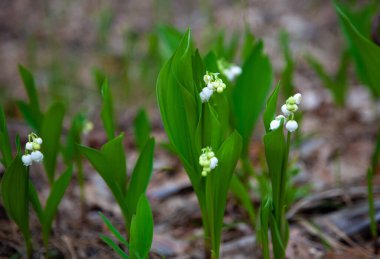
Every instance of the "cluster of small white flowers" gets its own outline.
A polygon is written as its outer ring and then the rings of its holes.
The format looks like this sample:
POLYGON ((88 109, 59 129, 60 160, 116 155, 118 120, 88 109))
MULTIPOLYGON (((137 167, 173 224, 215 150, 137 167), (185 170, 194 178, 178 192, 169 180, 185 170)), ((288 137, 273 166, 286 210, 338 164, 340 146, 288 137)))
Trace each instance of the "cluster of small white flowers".
POLYGON ((203 177, 206 177, 209 172, 215 168, 218 164, 218 160, 215 156, 214 152, 212 151, 211 147, 207 147, 202 149, 202 153, 199 158, 199 164, 203 167, 202 174, 203 177))
POLYGON ((210 97, 212 96, 214 92, 221 93, 223 92, 226 87, 226 84, 218 77, 218 73, 211 73, 207 71, 203 78, 204 81, 206 85, 206 87, 204 87, 200 93, 200 97, 203 103, 209 101, 210 97))
POLYGON ((281 120, 284 119, 286 123, 286 128, 289 132, 293 132, 298 129, 298 124, 294 119, 294 113, 298 110, 298 106, 301 102, 302 98, 302 94, 298 93, 293 96, 289 97, 284 105, 282 105, 281 110, 284 115, 277 115, 275 119, 271 121, 270 126, 270 130, 274 130, 278 128, 281 124, 281 120))
POLYGON ((225 68, 222 72, 228 79, 228 80, 232 81, 238 76, 242 73, 242 68, 236 65, 230 65, 229 67, 225 68))
POLYGON ((28 141, 25 146, 25 154, 21 157, 22 161, 25 166, 29 166, 32 165, 33 161, 39 163, 43 160, 44 155, 40 152, 41 144, 43 143, 42 139, 35 134, 36 133, 32 133, 28 135, 28 141))

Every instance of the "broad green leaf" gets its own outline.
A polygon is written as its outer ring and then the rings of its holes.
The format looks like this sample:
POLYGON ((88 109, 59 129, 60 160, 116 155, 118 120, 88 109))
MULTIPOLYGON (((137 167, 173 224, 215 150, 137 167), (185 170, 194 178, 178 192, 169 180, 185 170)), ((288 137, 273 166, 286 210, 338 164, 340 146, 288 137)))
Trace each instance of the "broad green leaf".
POLYGON ((120 257, 124 259, 128 259, 130 258, 112 239, 104 235, 100 234, 99 236, 103 241, 104 242, 117 253, 120 257))
POLYGON ((4 175, 1 182, 1 189, 0 189, 4 207, 8 215, 17 225, 20 229, 24 236, 25 240, 28 240, 30 237, 29 222, 29 213, 28 206, 29 202, 28 197, 28 190, 29 174, 26 168, 23 164, 21 160, 21 156, 18 154, 11 163, 8 168, 6 168, 4 175))
MULTIPOLYGON (((190 31, 188 30, 172 58, 166 63, 160 72, 157 81, 157 97, 161 115, 165 130, 172 145, 181 158, 182 162, 190 167, 198 161, 198 157, 196 157, 196 151, 192 148, 195 141, 195 134, 199 119, 199 107, 200 99, 193 81, 191 55, 192 57, 190 31)), ((191 181, 195 183, 198 178, 190 169, 189 176, 191 181)))
POLYGON ((149 138, 151 134, 151 125, 147 114, 146 113, 145 109, 140 109, 137 114, 135 118, 133 123, 134 129, 135 143, 139 149, 140 150, 143 148, 146 142, 149 138))
POLYGON ((61 137, 63 120, 65 112, 63 104, 59 103, 54 103, 47 112, 44 117, 41 129, 41 138, 43 139, 43 143, 41 146, 42 151, 44 155, 44 163, 47 174, 50 184, 54 183, 55 171, 56 167, 57 157, 60 147, 60 141, 61 137))
POLYGON ((129 245, 122 235, 120 233, 112 224, 108 219, 108 218, 104 216, 101 212, 98 212, 98 213, 107 227, 118 240, 128 248, 129 248, 129 245))
POLYGON ((255 45, 251 51, 251 53, 243 65, 243 72, 238 78, 232 93, 232 108, 235 120, 234 122, 237 130, 243 138, 243 156, 246 156, 252 133, 254 127, 265 105, 266 99, 272 85, 273 75, 272 68, 268 56, 263 51, 263 43, 261 41, 255 45))
POLYGON ((126 212, 128 211, 125 200, 125 197, 121 188, 120 187, 120 183, 116 182, 114 174, 115 172, 110 171, 110 167, 109 162, 106 158, 103 153, 95 149, 83 146, 79 146, 80 153, 86 157, 105 182, 111 191, 121 210, 123 214, 125 222, 130 222, 130 218, 127 217, 128 213, 126 212))
POLYGON ((210 172, 206 179, 206 200, 208 216, 211 224, 212 240, 212 244, 213 252, 218 255, 219 251, 221 232, 222 227, 227 195, 231 180, 232 175, 236 166, 236 164, 240 156, 242 145, 242 138, 235 130, 224 142, 216 153, 216 157, 218 158, 218 166, 210 172))
POLYGON ((138 202, 136 211, 136 215, 132 219, 130 235, 130 257, 132 258, 142 258, 140 259, 148 258, 149 253, 153 239, 153 230, 154 226, 153 217, 149 203, 149 202, 145 195, 141 195, 138 202))
POLYGON ((12 161, 12 153, 7 126, 5 115, 4 111, 2 106, 0 106, 0 150, 2 154, 1 161, 1 162, 4 166, 6 168, 9 166, 12 161))
POLYGON ((43 116, 41 111, 36 88, 35 83, 33 76, 30 71, 21 65, 19 65, 19 72, 29 99, 29 105, 23 102, 19 102, 19 107, 23 115, 26 120, 30 125, 32 127, 38 132, 39 132, 43 116))
POLYGON ((178 30, 174 27, 166 25, 162 25, 157 27, 157 32, 159 39, 159 41, 160 53, 164 61, 170 58, 179 45, 181 41, 183 34, 178 30))
POLYGON ((281 46, 284 57, 285 62, 285 66, 281 74, 281 79, 284 91, 284 96, 291 96, 295 94, 294 86, 293 81, 293 76, 295 68, 295 63, 292 56, 291 50, 289 44, 289 33, 284 30, 280 32, 279 41, 280 39, 280 46, 281 46))
POLYGON ((49 195, 46 204, 43 214, 43 218, 44 220, 42 224, 43 226, 43 236, 46 243, 48 242, 53 221, 57 212, 60 203, 70 182, 72 175, 72 167, 69 167, 53 184, 49 195))
POLYGON ((254 46, 256 41, 255 37, 250 31, 250 30, 249 26, 246 26, 245 31, 244 42, 242 48, 242 56, 243 60, 246 60, 248 58, 252 51, 252 47, 254 46))
POLYGON ((115 136, 115 121, 114 117, 113 104, 111 92, 106 79, 103 83, 101 90, 102 100, 101 117, 107 136, 109 140, 113 139, 115 136))
POLYGON ((124 148, 123 144, 124 134, 122 133, 117 137, 111 140, 102 146, 101 151, 108 165, 108 173, 112 177, 114 182, 118 185, 124 196, 126 192, 127 180, 127 175, 126 160, 124 148))
POLYGON ((335 4, 335 8, 337 12, 341 26, 346 38, 347 42, 355 63, 358 76, 362 82, 368 85, 375 97, 380 97, 380 74, 378 70, 380 66, 380 47, 361 34, 357 27, 350 21, 350 17, 343 11, 343 6, 335 4))
POLYGON ((269 172, 270 177, 272 184, 272 194, 275 212, 275 215, 280 215, 280 210, 282 210, 280 203, 281 197, 285 195, 284 193, 281 193, 281 188, 282 184, 286 181, 286 172, 283 172, 284 158, 285 160, 286 145, 284 136, 283 131, 283 123, 278 129, 271 131, 264 135, 264 140, 265 154, 269 172))
POLYGON ((241 204, 248 214, 249 215, 250 223, 254 228, 255 225, 256 217, 254 208, 248 191, 244 185, 239 179, 236 175, 233 175, 231 180, 230 189, 230 190, 237 199, 241 204))
POLYGON ((264 125, 266 132, 268 132, 270 128, 270 122, 275 118, 276 112, 278 95, 280 87, 280 83, 278 83, 272 94, 269 98, 267 102, 266 108, 264 112, 263 117, 264 125))
POLYGON ((150 138, 146 143, 137 161, 132 174, 128 187, 126 197, 126 202, 128 210, 129 217, 136 213, 136 209, 137 203, 141 195, 144 194, 147 188, 152 174, 154 153, 155 142, 153 138, 150 138))

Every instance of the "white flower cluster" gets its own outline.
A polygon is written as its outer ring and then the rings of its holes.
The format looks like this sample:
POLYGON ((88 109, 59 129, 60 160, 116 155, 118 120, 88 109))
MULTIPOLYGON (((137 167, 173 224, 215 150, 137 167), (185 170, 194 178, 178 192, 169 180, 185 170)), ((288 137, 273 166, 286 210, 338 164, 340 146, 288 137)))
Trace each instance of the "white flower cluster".
POLYGON ((33 161, 39 163, 43 160, 44 155, 40 152, 41 144, 43 143, 42 139, 35 134, 36 133, 32 133, 28 135, 28 141, 25 146, 25 154, 21 157, 22 161, 25 166, 29 166, 32 165, 33 161))
POLYGON ((202 153, 199 158, 199 164, 203 167, 202 174, 203 177, 206 177, 209 172, 215 168, 218 164, 218 160, 215 156, 214 152, 212 151, 211 147, 207 147, 202 149, 202 153))
POLYGON ((274 130, 278 128, 281 124, 281 120, 284 119, 286 123, 286 128, 289 132, 293 132, 298 129, 298 124, 294 119, 294 113, 298 110, 298 106, 301 102, 302 98, 302 94, 298 93, 293 96, 289 97, 284 105, 282 105, 281 110, 284 115, 277 115, 275 119, 271 121, 270 126, 270 130, 274 130))
POLYGON ((203 78, 203 79, 206 84, 206 88, 205 86, 200 93, 200 97, 203 103, 209 101, 210 98, 215 91, 218 93, 222 93, 226 87, 226 85, 218 76, 219 73, 211 73, 207 71, 203 78))
POLYGON ((242 73, 242 71, 241 67, 231 64, 233 65, 231 65, 223 70, 222 69, 222 73, 228 78, 228 80, 232 81, 238 76, 242 73))

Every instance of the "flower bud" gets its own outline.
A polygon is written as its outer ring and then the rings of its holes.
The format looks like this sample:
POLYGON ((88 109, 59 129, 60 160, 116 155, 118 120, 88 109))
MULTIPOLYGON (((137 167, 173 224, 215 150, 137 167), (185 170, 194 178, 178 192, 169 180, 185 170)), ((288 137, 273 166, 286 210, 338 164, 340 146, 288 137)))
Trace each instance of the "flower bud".
POLYGON ((212 157, 210 161, 210 169, 214 169, 218 164, 218 159, 216 157, 212 157))
POLYGON ((298 110, 298 106, 295 104, 286 104, 286 109, 291 112, 296 112, 298 110))
POLYGON ((217 93, 222 93, 223 91, 223 87, 219 86, 218 88, 217 86, 217 93))
POLYGON ((210 75, 206 74, 207 75, 204 75, 203 79, 206 84, 209 84, 211 82, 212 78, 210 75))
POLYGON ((37 138, 33 141, 36 143, 40 145, 44 142, 43 141, 41 138, 37 138))
POLYGON ((40 148, 40 144, 39 144, 35 142, 33 142, 33 148, 31 149, 35 150, 39 150, 40 148))
POLYGON ((300 93, 296 93, 293 97, 295 101, 295 102, 298 106, 301 102, 302 100, 302 95, 300 93))

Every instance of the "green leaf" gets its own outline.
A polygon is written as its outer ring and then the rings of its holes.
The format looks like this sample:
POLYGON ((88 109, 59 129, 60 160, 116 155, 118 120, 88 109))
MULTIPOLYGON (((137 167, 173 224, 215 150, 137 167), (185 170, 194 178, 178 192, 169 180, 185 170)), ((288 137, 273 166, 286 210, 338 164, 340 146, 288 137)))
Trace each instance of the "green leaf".
POLYGON ((267 198, 262 199, 262 203, 260 209, 260 216, 259 227, 258 231, 260 235, 260 239, 262 247, 263 257, 265 259, 270 259, 269 242, 268 232, 269 230, 269 219, 272 212, 272 201, 269 197, 265 197, 267 198))
POLYGON ((151 134, 151 125, 148 117, 144 109, 140 109, 137 114, 133 123, 134 129, 135 142, 140 151, 144 146, 146 142, 149 138, 151 134))
POLYGON ((86 157, 102 178, 110 189, 120 208, 123 214, 126 225, 129 225, 131 220, 128 216, 128 209, 126 205, 125 196, 125 192, 122 190, 125 190, 126 182, 123 180, 119 181, 122 177, 123 171, 126 179, 125 163, 123 164, 111 165, 112 161, 123 161, 123 158, 120 157, 124 155, 124 162, 125 160, 125 156, 124 151, 120 151, 121 140, 123 137, 123 133, 120 136, 109 142, 102 147, 101 151, 87 147, 83 146, 79 146, 80 153, 86 157), (110 162, 109 158, 113 154, 119 156, 119 158, 112 158, 110 162), (104 150, 106 150, 107 155, 103 154, 104 150), (107 144, 107 148, 102 148, 107 144), (118 170, 118 172, 112 171, 114 170, 118 170))
POLYGON ((42 118, 43 120, 43 115, 41 111, 36 88, 35 83, 33 76, 30 71, 21 65, 19 65, 19 72, 29 99, 29 104, 19 101, 18 105, 24 117, 30 126, 39 132, 41 126, 42 118))
POLYGON ((101 234, 99 235, 102 240, 117 253, 120 257, 124 259, 128 259, 130 258, 115 242, 110 238, 104 235, 101 234))
POLYGON ((272 193, 275 212, 275 215, 280 215, 280 210, 283 208, 280 204, 281 196, 286 195, 283 193, 281 193, 281 187, 285 180, 286 172, 283 172, 283 166, 285 157, 286 149, 286 145, 284 136, 283 131, 283 122, 280 127, 273 131, 267 133, 264 137, 265 154, 269 172, 270 177, 272 184, 272 193))
POLYGON ((273 214, 270 214, 269 221, 270 223, 271 235, 273 246, 274 259, 275 258, 285 258, 285 248, 278 225, 273 214))
POLYGON ((254 227, 256 219, 255 210, 252 204, 252 201, 249 195, 248 191, 244 185, 239 179, 236 175, 233 175, 231 180, 230 189, 230 190, 237 199, 241 204, 244 209, 245 209, 249 216, 251 226, 254 227))
POLYGON ((130 257, 132 258, 142 258, 140 259, 148 258, 149 253, 153 239, 153 228, 154 226, 153 217, 149 203, 149 202, 145 195, 141 195, 138 202, 136 211, 136 215, 132 219, 130 235, 130 257))
POLYGON ((254 127, 264 107, 266 99, 272 85, 273 75, 272 69, 269 58, 263 51, 263 43, 260 41, 255 45, 251 51, 251 53, 245 62, 242 69, 242 74, 238 77, 235 88, 233 89, 232 96, 232 105, 236 128, 242 137, 243 139, 243 157, 247 154, 251 136, 254 127))
POLYGON ((28 183, 29 179, 28 172, 23 164, 21 160, 21 156, 17 155, 6 170, 2 179, 1 184, 1 189, 0 189, 4 207, 9 217, 15 222, 22 232, 26 241, 30 238, 29 222, 28 197, 28 183))
POLYGON ((295 68, 295 63, 292 56, 291 50, 289 44, 289 34, 286 30, 282 30, 280 34, 280 43, 284 57, 285 61, 285 66, 281 74, 281 79, 284 91, 284 96, 291 96, 295 94, 295 91, 293 81, 293 76, 295 68))
POLYGON ((102 146, 101 151, 108 165, 108 174, 112 174, 111 175, 116 184, 118 184, 121 191, 124 195, 126 193, 127 179, 127 175, 126 160, 123 142, 124 134, 120 134, 119 136, 111 140, 102 146))
POLYGON ((34 210, 35 211, 39 221, 40 221, 41 225, 43 224, 44 220, 44 214, 42 206, 38 196, 38 193, 35 187, 32 182, 32 181, 29 180, 29 200, 31 203, 34 210))
POLYGON ((278 95, 280 87, 280 83, 278 83, 272 94, 269 98, 267 102, 266 108, 264 112, 263 117, 264 125, 266 132, 268 132, 270 128, 270 122, 275 118, 276 112, 278 95))
POLYGON ((115 122, 113 108, 113 104, 112 97, 108 84, 107 80, 106 79, 103 83, 101 91, 102 99, 101 117, 107 136, 109 140, 114 138, 115 136, 115 122))
POLYGON ((43 220, 44 218, 43 227, 43 235, 45 243, 47 243, 49 239, 52 223, 54 219, 58 209, 58 207, 64 195, 66 190, 69 185, 72 175, 72 167, 69 167, 53 184, 49 195, 46 204, 43 215, 44 215, 43 220))
POLYGON ((128 186, 126 198, 126 202, 128 210, 129 217, 136 213, 136 207, 140 196, 145 193, 149 183, 152 174, 154 153, 155 142, 153 138, 150 138, 146 143, 137 161, 135 166, 128 186))
POLYGON ((54 182, 55 173, 58 151, 59 153, 63 121, 65 110, 63 104, 59 103, 54 103, 50 108, 45 115, 41 128, 41 138, 43 139, 43 143, 41 146, 42 152, 44 155, 44 163, 47 174, 50 184, 54 182))
POLYGON ((1 162, 4 166, 6 168, 9 166, 12 161, 12 152, 9 137, 6 120, 4 111, 2 106, 0 106, 0 150, 2 154, 1 161, 1 162))
POLYGON ((104 215, 100 212, 98 212, 98 213, 107 227, 112 233, 119 241, 120 242, 129 248, 129 245, 122 235, 120 233, 104 215))
POLYGON ((157 27, 157 32, 159 39, 159 43, 160 53, 162 57, 163 60, 168 60, 172 55, 179 45, 181 41, 183 34, 174 27, 166 25, 161 25, 157 27))
MULTIPOLYGON (((164 65, 159 74, 157 81, 157 97, 161 115, 165 130, 172 145, 180 157, 182 162, 189 168, 198 161, 197 152, 194 150, 193 143, 195 143, 195 135, 200 115, 201 100, 195 86, 192 72, 191 49, 191 43, 190 30, 188 30, 182 40, 177 50, 170 60, 164 65)), ((191 168, 188 173, 193 185, 197 185, 196 183, 199 178, 191 168)))
POLYGON ((378 71, 378 67, 380 67, 380 47, 366 38, 361 33, 355 25, 350 21, 350 17, 343 11, 343 6, 341 5, 335 4, 335 8, 337 12, 341 26, 346 38, 347 42, 355 63, 356 67, 357 73, 360 79, 364 84, 368 85, 372 92, 375 97, 380 97, 380 74, 378 71))
POLYGON ((67 135, 66 140, 66 146, 63 151, 65 162, 67 165, 71 164, 73 160, 77 159, 79 156, 78 146, 77 145, 81 143, 81 136, 84 125, 86 119, 85 118, 82 114, 77 114, 72 120, 70 129, 67 135))
POLYGON ((212 244, 213 252, 218 256, 219 251, 221 232, 228 190, 231 182, 231 178, 240 155, 242 146, 242 138, 235 130, 224 142, 216 153, 216 157, 218 158, 218 166, 206 177, 206 200, 208 217, 211 224, 212 240, 212 244))
POLYGON ((102 90, 102 86, 107 79, 106 75, 105 74, 101 69, 97 68, 93 68, 91 72, 96 85, 98 88, 99 92, 103 91, 102 90))

